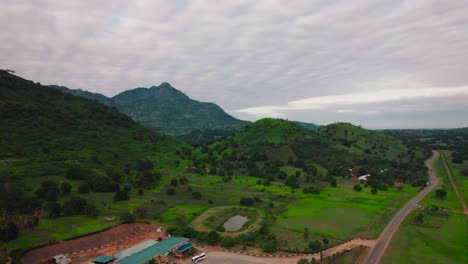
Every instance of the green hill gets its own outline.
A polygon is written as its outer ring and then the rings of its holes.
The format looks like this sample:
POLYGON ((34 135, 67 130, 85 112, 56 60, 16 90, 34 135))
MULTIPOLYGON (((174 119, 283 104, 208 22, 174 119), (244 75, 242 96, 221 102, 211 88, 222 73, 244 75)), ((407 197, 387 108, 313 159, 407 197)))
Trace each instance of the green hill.
POLYGON ((365 154, 377 158, 382 158, 391 160, 395 160, 406 157, 408 150, 406 146, 400 141, 394 138, 375 131, 367 130, 357 126, 347 123, 335 123, 319 128, 318 133, 323 137, 331 140, 335 143, 341 146, 352 154, 361 155, 365 154))
POLYGON ((150 172, 152 168, 162 164, 166 167, 175 167, 176 152, 183 144, 170 137, 153 132, 136 123, 128 117, 111 108, 94 101, 62 93, 10 74, 4 71, 0 71, 0 147, 0 207, 13 211, 34 211, 41 204, 33 199, 37 183, 52 178, 77 180, 76 184, 82 182, 95 191, 115 191, 125 185, 135 186, 154 183, 158 177, 150 172))
POLYGON ((412 153, 401 141, 377 132, 371 131, 346 123, 338 123, 320 127, 318 131, 311 131, 295 123, 286 120, 265 118, 251 124, 242 131, 230 137, 206 147, 200 148, 192 154, 196 165, 212 168, 216 171, 228 172, 233 175, 237 173, 270 178, 272 180, 276 179, 281 168, 294 167, 300 169, 306 174, 317 179, 327 179, 331 177, 348 177, 370 173, 376 175, 375 179, 379 179, 388 185, 392 185, 394 181, 404 181, 416 184, 423 184, 425 180, 424 170, 421 160, 417 161, 412 153))

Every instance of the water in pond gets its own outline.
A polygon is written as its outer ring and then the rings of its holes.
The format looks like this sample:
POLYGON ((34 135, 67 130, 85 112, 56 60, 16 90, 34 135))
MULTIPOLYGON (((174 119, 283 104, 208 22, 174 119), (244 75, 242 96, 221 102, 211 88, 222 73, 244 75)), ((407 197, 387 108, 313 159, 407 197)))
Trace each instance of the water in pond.
POLYGON ((247 217, 239 215, 237 215, 230 218, 225 222, 223 226, 225 229, 225 231, 236 231, 240 230, 245 223, 249 220, 247 217))

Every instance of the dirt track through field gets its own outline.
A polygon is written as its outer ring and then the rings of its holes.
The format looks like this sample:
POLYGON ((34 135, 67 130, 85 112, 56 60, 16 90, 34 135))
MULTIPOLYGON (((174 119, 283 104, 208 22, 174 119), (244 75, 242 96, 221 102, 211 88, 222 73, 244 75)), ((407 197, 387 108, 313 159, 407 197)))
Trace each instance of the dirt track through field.
POLYGON ((468 215, 468 209, 463 199, 458 190, 454 180, 451 173, 450 169, 448 167, 444 154, 441 154, 442 158, 447 174, 452 185, 454 191, 462 207, 464 214, 468 215))
POLYGON ((160 225, 141 223, 130 223, 123 224, 100 233, 71 240, 33 250, 27 253, 22 259, 22 263, 38 263, 43 259, 60 254, 65 254, 74 261, 71 263, 90 263, 95 257, 106 254, 111 255, 123 250, 148 239, 157 239, 159 235, 164 238, 164 234, 156 232, 156 228, 160 225))

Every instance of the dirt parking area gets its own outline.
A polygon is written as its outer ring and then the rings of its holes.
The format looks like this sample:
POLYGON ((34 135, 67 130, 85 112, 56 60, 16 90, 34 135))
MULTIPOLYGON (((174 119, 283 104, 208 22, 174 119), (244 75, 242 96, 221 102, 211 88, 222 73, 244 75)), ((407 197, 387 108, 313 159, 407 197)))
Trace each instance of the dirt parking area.
POLYGON ((204 264, 220 264, 218 263, 226 264, 240 264, 238 263, 247 264, 263 264, 267 263, 276 264, 290 264, 288 263, 295 264, 301 257, 288 257, 283 258, 275 257, 277 258, 267 257, 258 257, 239 254, 235 253, 225 252, 211 252, 207 254, 207 259, 199 263, 204 264))
POLYGON ((72 263, 84 263, 89 264, 95 258, 102 255, 113 255, 137 244, 150 239, 156 239, 159 237, 165 238, 165 233, 157 233, 156 229, 161 225, 142 223, 130 223, 123 224, 108 230, 100 233, 71 240, 33 250, 29 252, 23 257, 22 262, 30 264, 38 263, 43 259, 59 254, 63 254, 72 259, 72 263))

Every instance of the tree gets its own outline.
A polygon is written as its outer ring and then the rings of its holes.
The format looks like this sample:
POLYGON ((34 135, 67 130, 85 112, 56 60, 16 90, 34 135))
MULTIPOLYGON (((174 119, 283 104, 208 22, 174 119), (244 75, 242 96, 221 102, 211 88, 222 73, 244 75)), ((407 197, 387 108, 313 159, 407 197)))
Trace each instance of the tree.
POLYGON ((198 200, 200 200, 202 198, 202 194, 198 191, 194 192, 192 192, 192 198, 198 200))
POLYGON ((131 213, 127 212, 123 212, 120 216, 120 221, 123 223, 131 222, 135 221, 135 219, 134 217, 131 213))
POLYGON ((51 202, 46 204, 45 210, 50 218, 54 218, 60 216, 61 212, 62 212, 62 208, 61 208, 60 204, 59 204, 55 202, 51 202))
POLYGON ((71 184, 65 182, 61 184, 61 191, 63 195, 66 195, 70 193, 72 188, 71 184))
POLYGON ((166 190, 166 195, 167 195, 171 196, 175 194, 175 190, 172 188, 170 188, 166 190))
POLYGON ((415 222, 416 222, 420 224, 424 223, 423 222, 424 214, 420 213, 415 217, 415 222))
POLYGON ((337 187, 337 180, 334 178, 332 178, 330 182, 330 185, 333 187, 337 187))
POLYGON ((141 160, 137 161, 137 167, 136 165, 137 170, 142 171, 148 171, 152 169, 153 169, 154 165, 153 164, 150 160, 141 160))
POLYGON ((146 216, 147 214, 147 210, 146 208, 142 206, 137 206, 139 207, 136 207, 133 213, 136 217, 142 218, 146 216))
POLYGON ((359 184, 355 184, 357 185, 354 185, 353 189, 358 192, 360 192, 362 190, 362 186, 359 184))
POLYGON ((375 195, 376 193, 377 195, 377 189, 376 188, 372 188, 371 191, 371 193, 375 195))
POLYGON ((85 209, 87 205, 87 201, 83 198, 79 196, 75 196, 71 198, 66 202, 65 202, 63 206, 63 210, 62 210, 64 215, 69 216, 83 214, 85 213, 85 209))
POLYGON ((8 221, 5 223, 0 223, 0 241, 5 242, 7 242, 15 239, 18 237, 19 229, 17 225, 13 222, 12 221, 8 221))
POLYGON ((320 241, 317 240, 309 242, 309 244, 308 245, 311 250, 315 251, 320 249, 321 248, 321 244, 320 241))
POLYGON ((447 191, 445 189, 439 188, 441 189, 436 190, 436 197, 438 197, 442 200, 444 200, 445 199, 447 195, 447 191))
POLYGON ((221 246, 226 247, 232 247, 236 244, 235 240, 231 237, 228 236, 228 237, 223 238, 222 243, 221 241, 221 246))
POLYGON ((115 201, 119 201, 128 200, 130 199, 128 192, 129 194, 129 191, 125 189, 121 190, 119 190, 115 193, 114 197, 113 197, 115 201))
POLYGON ((328 245, 329 241, 328 238, 324 237, 322 240, 323 244, 328 245))
POLYGON ((248 206, 252 206, 254 203, 255 202, 253 198, 240 198, 240 205, 248 206))
POLYGON ((176 178, 172 178, 174 179, 171 179, 170 185, 175 187, 178 186, 178 182, 176 178))
POLYGON ((461 170, 461 172, 464 176, 468 176, 468 166, 464 166, 461 170))
POLYGON ((37 197, 45 200, 51 202, 55 202, 57 199, 60 193, 60 191, 57 183, 53 181, 49 180, 45 181, 43 181, 40 186, 36 191, 36 193, 35 193, 37 197))
POLYGON ((217 244, 220 240, 220 237, 218 232, 214 230, 212 230, 207 234, 206 239, 209 245, 213 245, 217 244))
POLYGON ((277 249, 277 245, 276 240, 268 240, 262 244, 262 251, 268 253, 272 253, 276 251, 277 249))
POLYGON ((99 211, 95 205, 88 204, 85 208, 85 210, 84 211, 86 215, 91 217, 95 217, 99 215, 99 211))
POLYGON ((80 166, 74 166, 70 168, 69 168, 66 173, 66 177, 69 179, 76 180, 83 180, 87 178, 89 177, 87 176, 92 176, 93 174, 92 170, 89 170, 91 169, 80 166))
POLYGON ((304 240, 307 240, 309 237, 309 229, 306 227, 305 226, 303 233, 304 240))
POLYGON ((296 263, 299 264, 309 264, 310 263, 306 258, 302 258, 296 263))
POLYGON ((87 183, 83 183, 79 185, 78 189, 79 193, 83 194, 88 193, 89 193, 89 187, 87 183))

